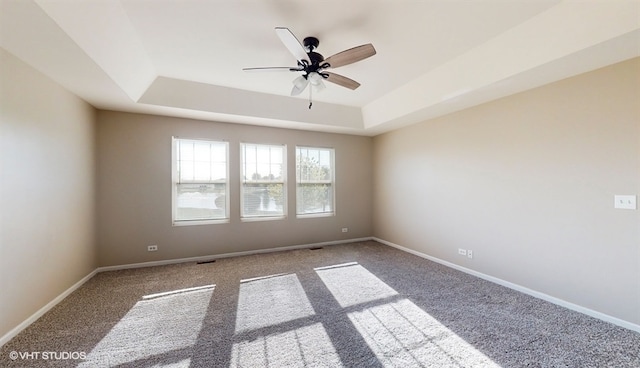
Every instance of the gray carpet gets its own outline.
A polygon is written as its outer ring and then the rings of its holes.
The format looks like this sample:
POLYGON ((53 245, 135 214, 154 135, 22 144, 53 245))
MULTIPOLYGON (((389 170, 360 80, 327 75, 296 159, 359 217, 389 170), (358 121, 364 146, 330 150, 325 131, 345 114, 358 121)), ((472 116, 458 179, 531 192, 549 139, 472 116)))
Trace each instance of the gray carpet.
POLYGON ((0 367, 411 367, 640 367, 640 334, 603 322, 374 242, 330 246, 317 250, 301 250, 223 259, 207 264, 191 263, 100 273, 4 346, 0 352, 0 367), (10 352, 16 352, 18 358, 11 361, 10 352))

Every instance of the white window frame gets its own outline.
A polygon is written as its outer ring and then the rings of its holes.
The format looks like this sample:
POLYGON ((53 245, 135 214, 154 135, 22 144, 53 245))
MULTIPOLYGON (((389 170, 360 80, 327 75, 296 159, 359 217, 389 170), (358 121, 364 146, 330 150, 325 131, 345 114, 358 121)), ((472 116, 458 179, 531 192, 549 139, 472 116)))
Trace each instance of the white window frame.
POLYGON ((201 139, 182 138, 174 136, 172 139, 172 222, 174 226, 183 226, 228 223, 230 220, 229 210, 230 204, 229 162, 229 143, 223 140, 201 139), (181 142, 202 142, 212 144, 222 144, 225 148, 225 180, 191 180, 181 181, 179 170, 179 160, 178 143, 181 142), (200 184, 205 185, 221 183, 225 183, 225 191, 224 195, 225 205, 224 217, 203 219, 178 219, 178 186, 181 184, 200 184))
POLYGON ((240 142, 240 217, 242 222, 256 221, 280 220, 287 217, 287 148, 286 144, 276 144, 260 143, 240 142), (283 153, 282 160, 282 171, 281 176, 282 180, 278 181, 248 178, 245 177, 246 169, 246 146, 267 147, 276 147, 281 148, 283 153), (282 201, 282 214, 272 215, 251 215, 245 214, 245 184, 278 184, 282 185, 283 196, 282 201))
POLYGON ((328 147, 306 146, 296 146, 295 156, 296 162, 296 214, 297 218, 328 217, 335 216, 336 210, 335 170, 335 149, 328 147), (301 150, 311 150, 330 151, 330 179, 326 180, 304 180, 301 178, 300 163, 300 156, 301 150), (300 201, 302 201, 299 190, 300 184, 322 184, 326 185, 328 184, 331 191, 331 211, 300 213, 300 201))

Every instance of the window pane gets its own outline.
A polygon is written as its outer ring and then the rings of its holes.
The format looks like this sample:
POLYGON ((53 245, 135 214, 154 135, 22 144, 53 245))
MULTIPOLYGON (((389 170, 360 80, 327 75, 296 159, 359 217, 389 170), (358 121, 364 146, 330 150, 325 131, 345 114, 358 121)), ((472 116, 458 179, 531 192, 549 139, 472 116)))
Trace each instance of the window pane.
POLYGON ((227 180, 228 172, 227 158, 228 152, 228 146, 227 142, 200 140, 180 139, 174 137, 175 147, 175 157, 173 163, 174 176, 173 189, 173 218, 174 222, 217 220, 228 218, 227 204, 228 190, 227 180))
POLYGON ((218 184, 177 184, 176 211, 176 220, 198 220, 221 219, 226 218, 226 184, 222 183, 218 184))
POLYGON ((217 163, 213 163, 211 169, 212 170, 211 179, 214 181, 226 181, 227 177, 227 167, 225 162, 221 162, 217 163))
POLYGON ((178 146, 180 160, 191 161, 193 161, 194 157, 194 143, 191 141, 179 141, 178 146))
POLYGON ((217 144, 212 146, 212 162, 219 163, 225 163, 227 159, 226 158, 226 148, 224 144, 217 144))
POLYGON ((284 215, 284 191, 283 184, 267 184, 247 183, 243 185, 243 217, 271 217, 284 215))
POLYGON ((178 167, 179 174, 179 178, 178 181, 182 182, 189 181, 193 181, 194 179, 195 173, 195 169, 192 161, 180 161, 178 167))
POLYGON ((194 175, 193 179, 196 181, 210 181, 211 179, 211 175, 210 171, 211 167, 211 163, 210 162, 202 161, 195 161, 193 165, 194 167, 194 175))
POLYGON ((279 217, 284 216, 285 200, 285 146, 250 144, 242 144, 241 148, 242 154, 242 200, 241 217, 279 217))
POLYGON ((298 167, 298 181, 309 182, 328 180, 331 180, 331 166, 330 153, 328 150, 310 149, 302 149, 297 157, 298 167))
POLYGON ((177 140, 177 161, 178 182, 183 183, 205 183, 226 181, 227 173, 227 143, 223 142, 209 141, 181 140, 177 140))
POLYGON ((206 142, 195 142, 194 145, 194 161, 205 162, 209 162, 211 158, 210 145, 210 143, 206 142))
POLYGON ((301 215, 312 214, 332 214, 334 211, 333 170, 333 149, 306 147, 297 147, 296 152, 296 174, 297 182, 296 201, 297 214, 301 215))
POLYGON ((270 153, 271 153, 270 161, 273 163, 283 163, 283 151, 282 147, 271 147, 270 153))
POLYGON ((297 189, 297 214, 306 214, 329 213, 333 212, 333 195, 332 186, 329 184, 298 184, 297 189))

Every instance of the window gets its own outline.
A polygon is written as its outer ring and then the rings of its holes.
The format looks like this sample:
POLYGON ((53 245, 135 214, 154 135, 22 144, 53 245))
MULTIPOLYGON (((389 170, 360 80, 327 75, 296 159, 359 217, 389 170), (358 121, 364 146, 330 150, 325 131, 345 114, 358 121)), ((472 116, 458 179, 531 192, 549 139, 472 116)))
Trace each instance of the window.
POLYGON ((210 223, 228 221, 229 217, 228 206, 229 191, 228 186, 228 142, 187 139, 173 138, 173 221, 175 225, 181 225, 210 223))
POLYGON ((296 147, 297 216, 304 216, 333 215, 334 211, 334 150, 329 148, 300 147, 296 147))
POLYGON ((286 172, 285 156, 286 146, 282 145, 268 145, 243 143, 241 147, 241 202, 241 217, 245 219, 280 218, 285 216, 285 208, 286 188, 285 184, 286 172))

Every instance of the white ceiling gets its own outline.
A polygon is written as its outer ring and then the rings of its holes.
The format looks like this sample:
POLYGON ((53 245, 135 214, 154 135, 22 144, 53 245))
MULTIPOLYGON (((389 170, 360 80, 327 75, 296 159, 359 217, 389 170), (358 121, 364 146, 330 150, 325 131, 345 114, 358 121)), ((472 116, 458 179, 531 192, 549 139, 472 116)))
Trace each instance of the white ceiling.
POLYGON ((392 1, 214 0, 55 0, 0 0, 0 46, 98 108, 196 118, 210 120, 367 135, 373 135, 451 112, 640 55, 640 0, 470 0, 392 1), (313 95, 314 107, 309 111, 307 90, 299 97, 289 97, 295 72, 248 73, 242 67, 270 66, 295 66, 295 60, 273 31, 276 26, 289 27, 300 40, 311 35, 321 40, 317 51, 327 56, 358 45, 372 43, 378 52, 374 57, 334 70, 363 84, 355 91, 327 83, 327 89, 313 95))

